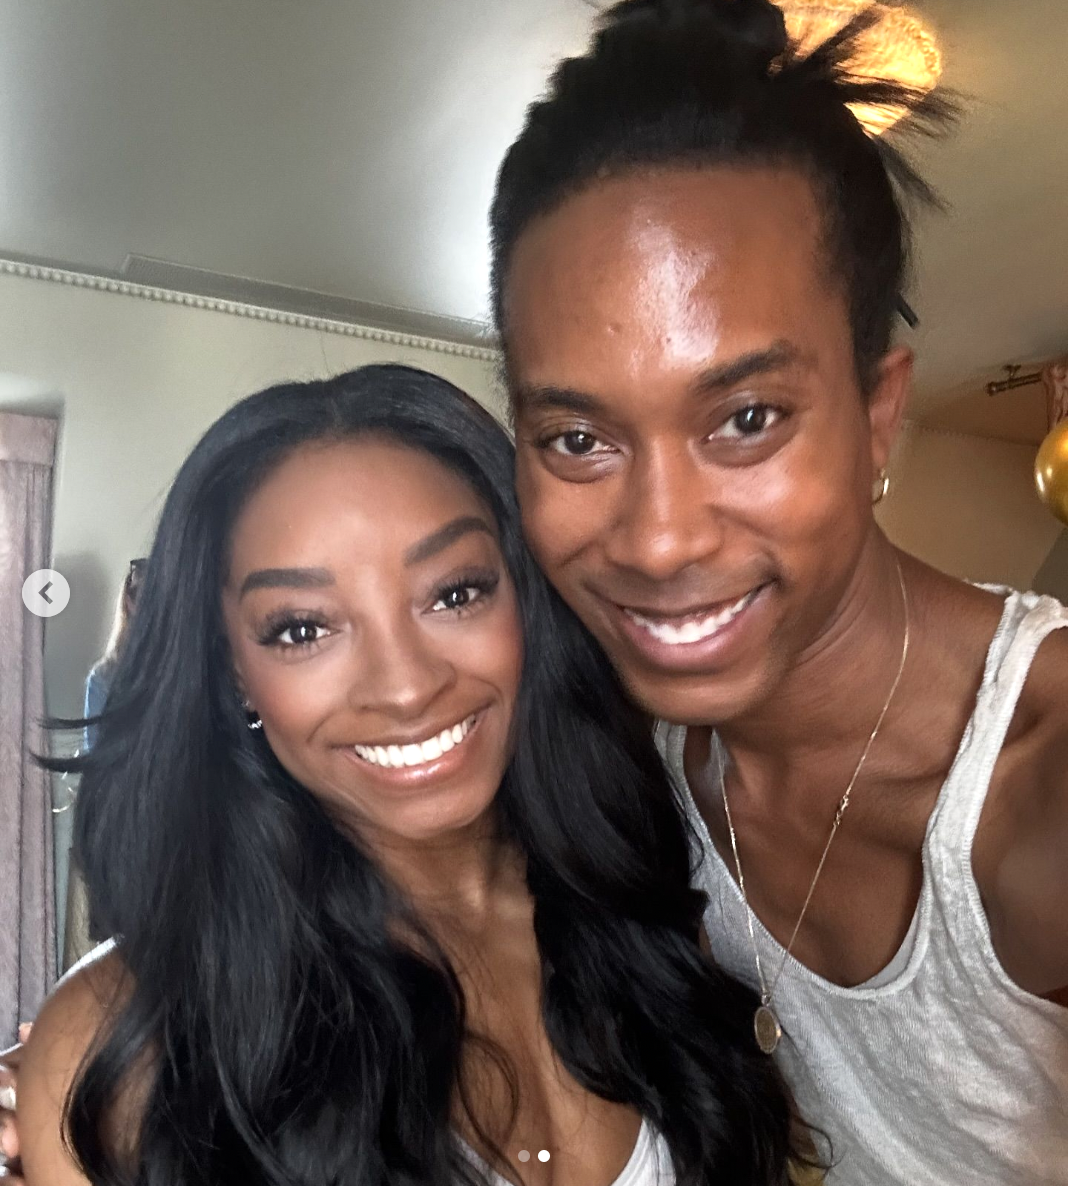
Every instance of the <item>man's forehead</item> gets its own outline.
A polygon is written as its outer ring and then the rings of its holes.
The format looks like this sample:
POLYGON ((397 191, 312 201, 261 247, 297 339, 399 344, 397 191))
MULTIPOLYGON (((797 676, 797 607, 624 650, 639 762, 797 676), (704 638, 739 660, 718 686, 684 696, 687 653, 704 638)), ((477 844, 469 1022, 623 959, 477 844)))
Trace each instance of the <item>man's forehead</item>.
POLYGON ((587 351, 642 343, 647 351, 662 342, 677 351, 693 338, 700 354, 708 353, 707 335, 719 320, 766 319, 800 306, 805 309, 830 289, 819 254, 818 216, 811 194, 803 208, 796 202, 741 204, 729 215, 701 198, 700 178, 690 170, 679 181, 690 183, 693 201, 669 200, 655 194, 639 219, 619 205, 626 197, 613 200, 611 188, 578 195, 552 216, 547 216, 520 238, 506 290, 506 331, 515 362, 545 350, 552 353, 575 346, 587 351))
POLYGON ((715 166, 646 170, 599 180, 576 191, 532 223, 517 240, 513 266, 536 265, 539 259, 560 267, 577 263, 577 255, 600 255, 613 261, 631 254, 655 255, 670 252, 693 259, 724 259, 756 239, 806 245, 817 239, 821 223, 820 204, 810 180, 798 170, 760 166, 715 166))

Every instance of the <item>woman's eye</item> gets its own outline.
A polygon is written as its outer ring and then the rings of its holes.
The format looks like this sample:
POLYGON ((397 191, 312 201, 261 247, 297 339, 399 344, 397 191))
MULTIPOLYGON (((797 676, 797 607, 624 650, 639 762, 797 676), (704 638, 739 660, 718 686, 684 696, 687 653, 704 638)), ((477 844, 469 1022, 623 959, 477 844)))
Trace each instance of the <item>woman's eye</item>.
POLYGON ((782 411, 770 405, 757 403, 745 407, 732 414, 715 435, 736 439, 758 436, 769 429, 782 418, 782 411))
POLYGON ((310 621, 301 621, 290 625, 281 630, 276 637, 277 641, 284 646, 291 646, 298 647, 310 645, 322 640, 328 633, 325 627, 318 623, 310 621))
POLYGON ((477 599, 481 592, 476 586, 468 585, 459 585, 447 590, 437 599, 432 608, 436 611, 447 610, 462 610, 471 604, 477 599))
POLYGON ((566 456, 577 457, 587 456, 593 453, 604 451, 606 447, 591 433, 581 430, 569 430, 550 439, 546 443, 546 447, 555 452, 566 456))

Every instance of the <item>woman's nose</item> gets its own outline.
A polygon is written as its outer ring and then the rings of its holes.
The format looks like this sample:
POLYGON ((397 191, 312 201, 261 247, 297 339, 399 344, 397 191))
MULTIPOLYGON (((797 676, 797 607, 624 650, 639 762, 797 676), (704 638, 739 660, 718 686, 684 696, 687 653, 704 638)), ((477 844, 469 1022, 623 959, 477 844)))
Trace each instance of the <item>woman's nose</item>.
POLYGON ((363 711, 372 711, 405 720, 416 719, 425 713, 436 699, 456 681, 456 671, 452 662, 415 623, 393 623, 387 628, 376 630, 371 638, 367 633, 361 641, 361 660, 351 693, 353 705, 363 711))

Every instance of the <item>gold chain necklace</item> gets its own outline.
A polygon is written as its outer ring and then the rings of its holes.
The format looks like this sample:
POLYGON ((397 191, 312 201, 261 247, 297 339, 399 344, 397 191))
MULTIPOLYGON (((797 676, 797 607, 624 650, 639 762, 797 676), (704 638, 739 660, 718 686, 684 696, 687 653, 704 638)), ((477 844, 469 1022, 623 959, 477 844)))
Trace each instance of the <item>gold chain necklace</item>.
POLYGON ((908 656, 910 637, 909 603, 900 562, 896 563, 905 619, 904 636, 899 666, 888 696, 835 812, 831 828, 798 918, 785 949, 777 972, 770 986, 766 981, 753 926, 753 912, 747 896, 737 843, 726 791, 723 752, 718 736, 714 738, 718 766, 720 787, 738 881, 745 907, 747 924, 761 990, 760 1003, 754 1015, 754 1031, 757 1044, 761 1051, 769 1055, 775 1051, 782 1037, 781 1024, 772 1007, 773 998, 812 898, 832 844, 849 804, 854 787, 879 732, 899 686, 908 656))

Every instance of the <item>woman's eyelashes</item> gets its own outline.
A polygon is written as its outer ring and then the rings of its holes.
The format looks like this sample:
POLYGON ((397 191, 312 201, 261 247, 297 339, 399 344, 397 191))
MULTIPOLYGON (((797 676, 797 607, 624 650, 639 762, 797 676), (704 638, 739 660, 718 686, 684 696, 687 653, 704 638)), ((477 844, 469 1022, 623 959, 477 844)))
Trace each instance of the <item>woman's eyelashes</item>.
MULTIPOLYGON (((256 641, 262 646, 292 653, 310 650, 332 636, 340 628, 321 613, 288 609, 282 609, 266 617, 255 631, 256 641)), ((425 604, 430 613, 463 616, 489 603, 500 582, 500 572, 490 569, 478 569, 461 573, 435 585, 425 604)))
POLYGON ((323 641, 331 632, 330 626, 321 615, 285 610, 268 617, 257 630, 257 640, 260 645, 282 649, 307 649, 323 641))
POLYGON ((499 585, 500 573, 489 569, 471 571, 450 579, 437 587, 432 596, 430 608, 432 613, 451 613, 457 616, 463 616, 489 601, 499 585))

